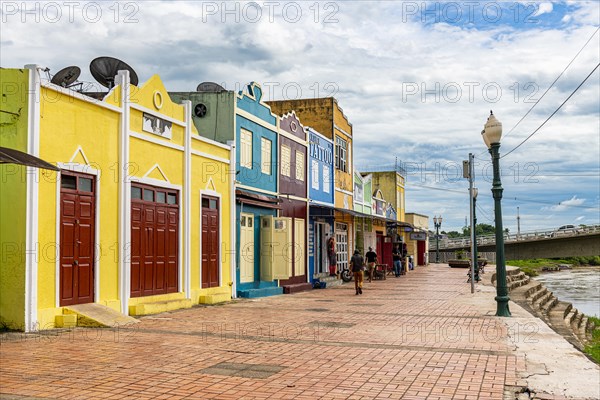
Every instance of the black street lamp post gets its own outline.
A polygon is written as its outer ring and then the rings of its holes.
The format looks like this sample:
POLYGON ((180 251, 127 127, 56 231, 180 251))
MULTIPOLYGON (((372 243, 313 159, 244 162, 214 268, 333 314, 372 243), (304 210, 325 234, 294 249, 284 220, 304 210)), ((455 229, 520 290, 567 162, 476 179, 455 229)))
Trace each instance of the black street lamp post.
POLYGON ((439 230, 442 224, 442 217, 441 215, 438 217, 434 216, 434 225, 436 229, 436 263, 439 263, 439 230))
POLYGON ((504 247, 504 238, 502 218, 501 203, 503 189, 501 185, 500 169, 499 164, 499 155, 500 141, 502 134, 502 125, 491 112, 482 132, 482 137, 490 152, 492 157, 493 171, 493 182, 492 191, 494 200, 495 216, 496 270, 496 279, 497 295, 495 299, 497 303, 497 309, 496 316, 500 316, 507 317, 511 316, 509 305, 504 247))
POLYGON ((478 189, 474 187, 472 192, 473 200, 473 258, 475 262, 474 272, 475 282, 479 282, 480 280, 479 270, 478 257, 477 249, 476 228, 477 224, 476 211, 476 200, 478 193, 478 189))

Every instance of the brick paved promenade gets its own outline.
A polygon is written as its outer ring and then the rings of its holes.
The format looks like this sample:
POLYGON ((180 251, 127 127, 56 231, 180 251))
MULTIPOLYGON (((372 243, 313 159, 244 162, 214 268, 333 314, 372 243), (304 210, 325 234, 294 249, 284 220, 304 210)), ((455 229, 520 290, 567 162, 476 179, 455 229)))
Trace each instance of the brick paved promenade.
POLYGON ((240 300, 226 305, 196 308, 141 318, 142 322, 129 329, 82 329, 33 335, 4 335, 0 347, 0 398, 137 399, 385 399, 503 399, 525 370, 525 358, 518 355, 511 340, 526 340, 529 334, 526 324, 519 331, 495 316, 494 288, 485 288, 472 295, 464 271, 433 264, 413 271, 406 276, 366 284, 363 296, 355 296, 352 282, 337 288, 251 300, 240 300))

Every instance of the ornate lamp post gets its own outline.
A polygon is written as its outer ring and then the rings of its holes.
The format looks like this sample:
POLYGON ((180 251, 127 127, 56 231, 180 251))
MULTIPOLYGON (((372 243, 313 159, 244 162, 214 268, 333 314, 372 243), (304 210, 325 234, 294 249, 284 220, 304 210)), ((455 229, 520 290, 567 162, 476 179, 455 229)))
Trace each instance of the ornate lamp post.
POLYGON ((434 216, 434 225, 436 229, 436 263, 439 263, 439 228, 441 227, 442 223, 442 217, 441 215, 438 217, 434 216))
POLYGON ((477 221, 476 214, 476 199, 478 194, 478 190, 475 186, 472 191, 473 207, 473 259, 475 260, 474 277, 475 283, 480 281, 478 261, 476 230, 477 221))
POLYGON ((499 155, 500 141, 502 134, 502 125, 495 117, 491 111, 482 133, 483 139, 489 150, 492 157, 493 171, 493 182, 492 191, 494 200, 495 216, 496 270, 497 294, 495 298, 497 305, 497 309, 496 316, 502 316, 507 317, 511 316, 508 304, 509 300, 506 276, 503 227, 502 219, 501 202, 503 190, 501 184, 499 160, 499 155))

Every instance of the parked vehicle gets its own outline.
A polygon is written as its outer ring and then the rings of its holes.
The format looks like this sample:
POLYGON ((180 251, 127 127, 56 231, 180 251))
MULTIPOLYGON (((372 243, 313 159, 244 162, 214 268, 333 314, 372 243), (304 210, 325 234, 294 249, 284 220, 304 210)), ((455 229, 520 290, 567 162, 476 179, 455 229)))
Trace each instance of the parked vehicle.
POLYGON ((561 226, 551 234, 551 237, 553 237, 565 234, 573 234, 578 232, 577 228, 573 225, 570 224, 561 226))

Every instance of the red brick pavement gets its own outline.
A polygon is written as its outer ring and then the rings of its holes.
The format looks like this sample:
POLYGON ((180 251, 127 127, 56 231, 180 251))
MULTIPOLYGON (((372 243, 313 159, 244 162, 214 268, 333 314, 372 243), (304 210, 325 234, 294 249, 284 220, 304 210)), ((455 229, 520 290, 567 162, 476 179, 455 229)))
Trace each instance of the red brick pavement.
POLYGON ((201 307, 143 318, 134 328, 113 329, 85 329, 24 335, 4 335, 0 347, 0 392, 3 398, 120 399, 423 399, 503 399, 505 387, 516 384, 517 369, 524 370, 523 362, 512 353, 505 326, 498 318, 489 315, 464 300, 471 296, 464 271, 437 265, 417 268, 405 276, 365 284, 364 294, 356 297, 352 283, 336 288, 251 300, 242 300, 219 306, 201 307), (226 369, 232 364, 243 372, 226 369))

